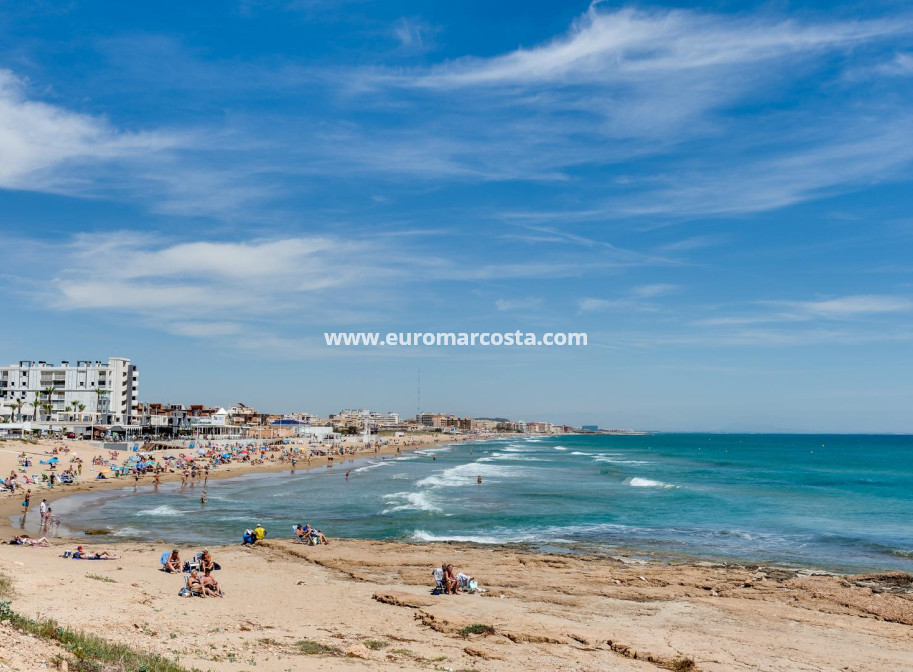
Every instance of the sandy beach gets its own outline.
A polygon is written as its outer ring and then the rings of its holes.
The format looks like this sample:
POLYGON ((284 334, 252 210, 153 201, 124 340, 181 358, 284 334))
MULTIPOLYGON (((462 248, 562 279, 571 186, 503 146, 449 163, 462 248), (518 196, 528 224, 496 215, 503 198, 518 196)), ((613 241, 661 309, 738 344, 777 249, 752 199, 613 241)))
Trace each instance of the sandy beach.
MULTIPOLYGON (((209 547, 222 570, 215 574, 226 594, 224 598, 179 598, 184 577, 158 572, 160 553, 172 548, 167 539, 152 543, 114 543, 100 536, 75 539, 51 538, 51 547, 0 546, 0 572, 12 581, 12 605, 19 614, 41 617, 178 661, 188 669, 281 672, 298 669, 357 670, 562 670, 573 671, 692 669, 719 672, 734 670, 845 670, 878 672, 913 668, 913 579, 905 573, 851 576, 768 567, 704 563, 678 564, 631 562, 607 556, 534 552, 523 546, 335 540, 316 548, 269 537, 256 547, 209 547), (476 578, 484 593, 432 596, 431 570, 445 562, 476 578), (80 543, 91 550, 112 549, 120 558, 112 561, 81 561, 59 557, 80 543)), ((64 652, 57 644, 35 640, 0 623, 0 670, 42 670, 64 652)), ((33 490, 32 516, 37 517, 38 501, 96 489, 129 487, 133 479, 97 482, 90 479, 72 486, 33 490)), ((55 443, 0 445, 0 469, 8 475, 22 446, 37 459, 55 443)), ((210 478, 231 477, 251 471, 289 469, 289 464, 269 461, 262 465, 218 467, 210 478)), ((7 519, 21 510, 19 494, 0 500, 5 539, 17 532, 7 519)), ((102 448, 80 441, 72 445, 87 463, 102 448)), ((441 439, 430 434, 401 450, 420 448, 441 439)), ((184 559, 201 549, 179 548, 184 559)), ((380 451, 395 455, 398 446, 389 444, 380 451)), ((312 458, 312 467, 322 466, 326 458, 312 458)))
MULTIPOLYGON (((27 471, 28 476, 61 472, 74 465, 71 460, 78 456, 83 462, 83 473, 72 485, 57 485, 53 487, 26 485, 13 494, 5 490, 0 493, 0 538, 9 537, 21 531, 21 526, 10 524, 10 516, 21 514, 23 496, 27 489, 33 490, 29 514, 32 520, 38 519, 38 507, 44 497, 52 507, 55 500, 78 493, 128 488, 134 484, 134 477, 111 478, 110 469, 91 464, 94 458, 108 459, 109 452, 101 443, 88 441, 39 439, 32 441, 10 440, 0 442, 0 477, 6 479, 12 471, 23 476, 18 464, 20 454, 25 452, 33 464, 27 471), (54 447, 68 448, 70 452, 60 452, 58 467, 53 470, 39 463, 55 456, 54 447), (96 480, 99 471, 104 471, 109 477, 104 480, 96 480)), ((376 448, 354 438, 338 444, 348 451, 343 455, 302 457, 298 459, 297 470, 324 468, 331 460, 340 463, 366 456, 390 456, 440 444, 447 444, 470 440, 469 436, 417 433, 404 438, 390 438, 376 448)), ((270 453, 263 464, 252 464, 238 461, 212 468, 209 478, 214 480, 237 477, 249 473, 285 471, 291 469, 290 463, 279 461, 277 453, 270 453)), ((194 453, 186 447, 158 451, 153 454, 160 462, 165 457, 194 453)), ((166 471, 161 474, 161 483, 181 481, 180 471, 166 471)), ((154 477, 147 474, 140 477, 138 485, 151 485, 154 477)), ((129 453, 121 450, 118 463, 122 464, 129 453)), ((310 444, 301 442, 296 444, 303 451, 310 444)))
MULTIPOLYGON (((352 540, 314 547, 270 539, 254 549, 237 546, 210 549, 223 569, 216 574, 227 595, 223 598, 180 598, 181 577, 157 571, 158 557, 168 544, 120 544, 116 561, 77 561, 59 557, 66 543, 47 548, 0 546, 0 570, 14 581, 14 608, 176 659, 189 668, 217 670, 362 669, 397 670, 649 670, 674 668, 677 660, 692 659, 699 670, 832 670, 877 671, 909 669, 913 656, 913 601, 909 576, 893 575, 844 577, 751 567, 632 565, 594 556, 533 554, 520 549, 475 547, 463 544, 404 544, 352 540), (474 576, 487 593, 432 596, 430 569, 446 561, 474 576), (493 633, 461 635, 459 630, 474 624, 491 625, 493 633), (299 643, 329 647, 320 653, 303 653, 299 643)), ((4 638, 0 656, 12 669, 39 670, 54 655, 53 646, 24 651, 21 639, 4 638)))

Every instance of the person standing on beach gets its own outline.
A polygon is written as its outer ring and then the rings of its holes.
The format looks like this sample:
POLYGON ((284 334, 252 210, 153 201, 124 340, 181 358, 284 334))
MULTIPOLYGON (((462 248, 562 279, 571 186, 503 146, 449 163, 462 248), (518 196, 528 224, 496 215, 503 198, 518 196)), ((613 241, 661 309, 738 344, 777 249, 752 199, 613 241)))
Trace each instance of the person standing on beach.
POLYGON ((48 506, 46 498, 43 498, 39 507, 41 527, 43 528, 46 526, 47 520, 48 506))
POLYGON ((31 494, 31 489, 27 489, 24 499, 22 503, 23 509, 23 513, 24 517, 29 511, 31 494))

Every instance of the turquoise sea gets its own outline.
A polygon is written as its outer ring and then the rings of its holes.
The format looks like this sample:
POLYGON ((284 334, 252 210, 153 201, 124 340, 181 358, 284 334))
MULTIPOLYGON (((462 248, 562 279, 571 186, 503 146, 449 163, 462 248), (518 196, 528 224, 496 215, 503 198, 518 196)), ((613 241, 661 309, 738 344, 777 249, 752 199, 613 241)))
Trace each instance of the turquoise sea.
POLYGON ((839 571, 913 570, 913 436, 655 434, 642 436, 569 436, 534 438, 517 437, 453 445, 385 459, 367 458, 330 467, 209 481, 207 505, 200 504, 200 487, 182 489, 172 483, 152 492, 151 487, 69 497, 54 505, 67 529, 110 527, 123 539, 166 540, 168 544, 219 544, 239 542, 244 529, 262 522, 271 537, 290 537, 294 523, 309 522, 329 536, 424 541, 460 540, 491 544, 522 542, 543 550, 587 550, 634 558, 723 560, 810 567, 839 571))

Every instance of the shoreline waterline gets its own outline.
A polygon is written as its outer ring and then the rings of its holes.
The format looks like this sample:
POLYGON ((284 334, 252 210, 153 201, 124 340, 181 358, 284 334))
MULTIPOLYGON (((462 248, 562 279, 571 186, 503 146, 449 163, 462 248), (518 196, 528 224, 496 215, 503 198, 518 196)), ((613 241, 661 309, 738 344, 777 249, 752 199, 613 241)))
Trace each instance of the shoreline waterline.
POLYGON ((518 437, 427 447, 385 459, 362 454, 342 469, 322 468, 238 477, 235 473, 209 485, 205 508, 198 502, 199 488, 123 491, 76 500, 78 528, 117 527, 110 539, 167 539, 213 545, 239 542, 242 529, 263 522, 274 539, 290 538, 293 524, 308 521, 331 537, 419 543, 459 542, 530 549, 540 552, 583 553, 641 561, 673 563, 703 562, 788 567, 846 573, 913 569, 913 540, 903 522, 913 510, 913 503, 900 487, 906 475, 885 470, 906 447, 864 437, 829 438, 837 445, 823 461, 804 448, 816 438, 698 435, 595 438, 582 436, 518 437), (855 474, 844 473, 860 441, 877 455, 855 474), (756 456, 765 449, 776 463, 771 465, 756 456), (871 513, 873 501, 882 509, 871 513))

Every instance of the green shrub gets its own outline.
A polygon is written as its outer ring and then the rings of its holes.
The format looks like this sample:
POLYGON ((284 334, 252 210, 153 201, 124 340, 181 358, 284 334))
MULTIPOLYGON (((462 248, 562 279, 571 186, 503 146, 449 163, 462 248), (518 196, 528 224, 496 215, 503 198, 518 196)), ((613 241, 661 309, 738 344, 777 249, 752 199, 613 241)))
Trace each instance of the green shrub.
POLYGON ((486 635, 493 635, 495 631, 494 627, 490 625, 476 623, 465 627, 459 630, 458 634, 463 637, 473 634, 486 635))
POLYGON ((298 643, 299 648, 302 653, 310 655, 338 655, 342 652, 336 647, 305 639, 298 643))

